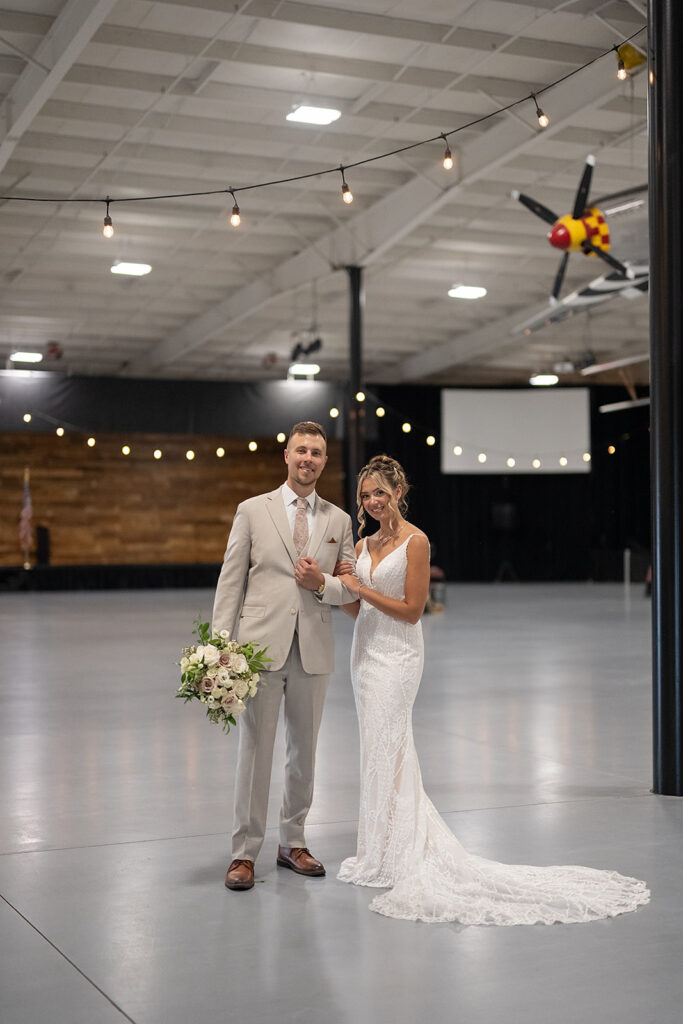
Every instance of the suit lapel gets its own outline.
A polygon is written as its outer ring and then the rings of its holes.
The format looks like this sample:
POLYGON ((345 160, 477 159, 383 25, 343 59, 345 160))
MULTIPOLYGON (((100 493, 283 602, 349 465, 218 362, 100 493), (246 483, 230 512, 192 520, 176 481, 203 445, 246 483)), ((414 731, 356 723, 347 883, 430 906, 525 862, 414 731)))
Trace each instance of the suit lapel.
POLYGON ((298 556, 293 541, 292 534, 286 512, 282 495, 281 488, 267 495, 267 508, 274 525, 278 532, 294 565, 298 562, 298 556))
POLYGON ((314 558, 326 533, 330 516, 330 504, 316 495, 316 503, 315 514, 313 518, 313 528, 306 551, 309 556, 314 558))

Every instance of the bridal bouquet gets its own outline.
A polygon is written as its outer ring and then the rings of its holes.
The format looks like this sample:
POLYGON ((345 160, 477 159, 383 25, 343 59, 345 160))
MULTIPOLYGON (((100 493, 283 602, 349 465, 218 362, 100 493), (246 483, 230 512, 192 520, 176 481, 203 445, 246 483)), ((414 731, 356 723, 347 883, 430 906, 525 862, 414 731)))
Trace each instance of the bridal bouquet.
POLYGON ((206 707, 206 713, 211 722, 220 724, 226 733, 230 731, 230 726, 236 724, 236 718, 245 710, 246 702, 256 695, 260 672, 271 659, 265 657, 267 648, 257 650, 252 643, 240 644, 229 639, 228 631, 211 632, 209 623, 203 623, 197 618, 193 632, 198 638, 199 643, 183 648, 179 664, 181 669, 181 684, 175 696, 185 701, 200 700, 206 707))

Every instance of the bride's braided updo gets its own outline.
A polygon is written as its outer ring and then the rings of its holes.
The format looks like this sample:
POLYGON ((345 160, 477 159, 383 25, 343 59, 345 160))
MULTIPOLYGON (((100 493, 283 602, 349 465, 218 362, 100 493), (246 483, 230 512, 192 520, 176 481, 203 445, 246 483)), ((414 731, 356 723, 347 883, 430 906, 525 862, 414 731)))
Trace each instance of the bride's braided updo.
POLYGON ((398 527, 400 516, 405 515, 408 507, 406 498, 410 488, 405 472, 399 462, 387 455, 382 454, 373 457, 361 470, 358 477, 357 499, 359 530, 359 536, 363 536, 366 525, 366 517, 361 498, 361 493, 364 481, 369 477, 375 479, 381 487, 390 495, 389 510, 389 533, 395 533, 398 527), (397 498, 397 492, 400 487, 400 494, 397 498))

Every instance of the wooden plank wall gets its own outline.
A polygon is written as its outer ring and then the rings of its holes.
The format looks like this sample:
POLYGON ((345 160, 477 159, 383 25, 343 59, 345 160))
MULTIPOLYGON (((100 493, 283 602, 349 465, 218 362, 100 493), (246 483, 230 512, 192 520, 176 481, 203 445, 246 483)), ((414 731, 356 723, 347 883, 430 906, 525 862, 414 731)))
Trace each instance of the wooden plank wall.
MULTIPOLYGON (((277 488, 286 477, 282 444, 270 438, 255 438, 259 450, 250 453, 245 438, 149 434, 98 434, 96 446, 89 448, 84 435, 27 432, 0 432, 0 566, 16 566, 24 562, 18 539, 18 522, 22 504, 24 467, 29 466, 33 510, 34 542, 31 561, 35 561, 35 526, 45 526, 50 530, 51 565, 200 563, 221 561, 237 504, 249 496, 277 488), (189 447, 197 454, 192 462, 184 456, 189 447), (120 450, 125 443, 131 447, 131 454, 125 457, 120 450), (152 452, 161 448, 164 457, 155 461, 152 452), (226 450, 223 459, 215 455, 219 446, 226 450)), ((329 461, 317 490, 323 497, 343 505, 343 484, 341 442, 329 441, 329 461)))

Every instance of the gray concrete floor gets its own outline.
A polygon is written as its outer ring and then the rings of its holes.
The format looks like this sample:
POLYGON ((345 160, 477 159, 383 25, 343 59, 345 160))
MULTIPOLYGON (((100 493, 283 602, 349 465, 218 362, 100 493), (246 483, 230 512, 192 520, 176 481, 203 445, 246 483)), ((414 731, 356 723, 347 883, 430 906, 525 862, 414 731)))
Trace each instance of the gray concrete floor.
POLYGON ((648 879, 652 903, 634 914, 588 925, 476 929, 395 921, 367 911, 373 891, 348 887, 334 879, 339 862, 354 851, 358 782, 358 740, 348 669, 351 621, 336 613, 337 659, 320 736, 316 795, 308 830, 309 846, 329 869, 325 879, 306 879, 275 867, 283 746, 279 737, 274 764, 270 824, 253 891, 238 894, 225 891, 236 740, 205 721, 200 707, 174 701, 179 647, 190 640, 191 621, 212 607, 209 591, 117 592, 0 595, 0 769, 4 796, 0 856, 0 1019, 3 1024, 208 1024, 232 1020, 253 1024, 362 1024, 381 1021, 538 1022, 543 1024, 680 1022, 683 991, 681 955, 683 800, 651 795, 649 603, 635 586, 629 599, 617 585, 449 585, 445 613, 424 619, 427 653, 425 676, 415 712, 415 730, 426 788, 459 838, 474 852, 506 862, 587 864, 648 879))

